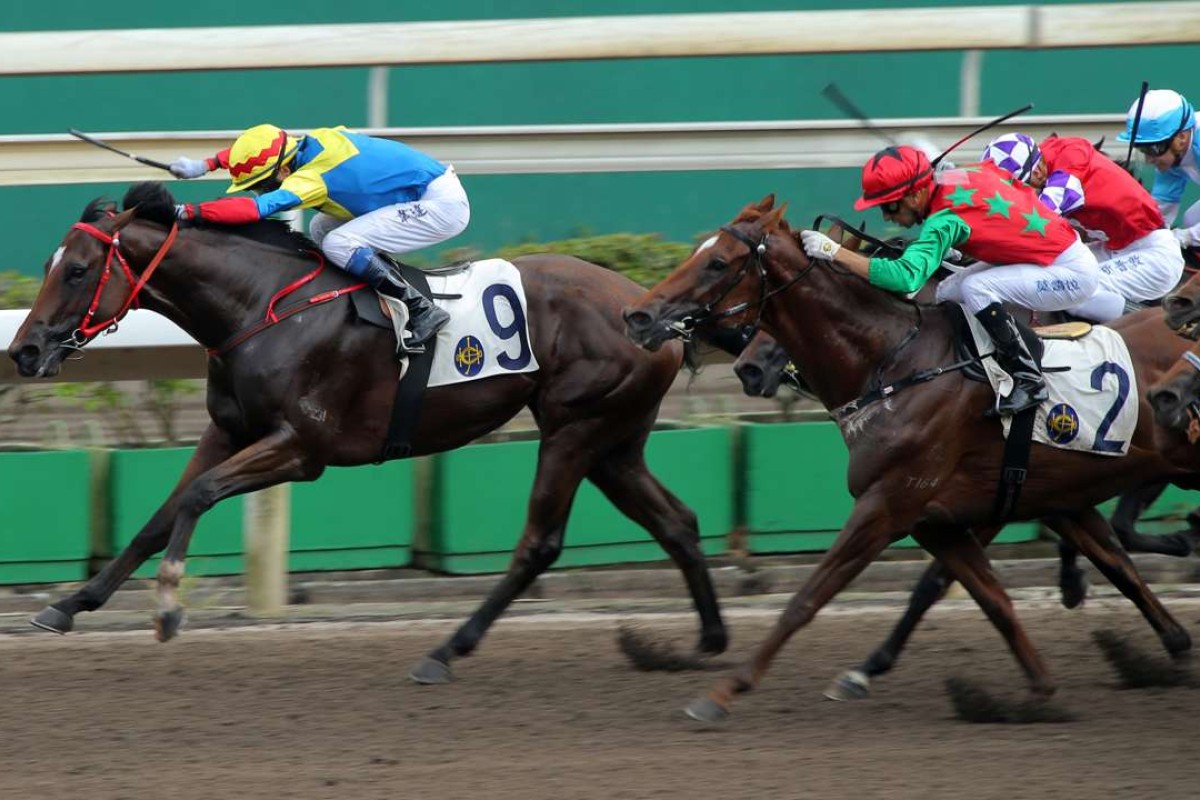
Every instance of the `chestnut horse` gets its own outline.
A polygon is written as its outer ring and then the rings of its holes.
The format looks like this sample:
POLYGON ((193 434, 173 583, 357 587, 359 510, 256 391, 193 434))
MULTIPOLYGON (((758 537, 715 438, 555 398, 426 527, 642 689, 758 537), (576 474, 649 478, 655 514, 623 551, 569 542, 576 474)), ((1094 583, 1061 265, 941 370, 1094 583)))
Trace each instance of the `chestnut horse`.
MULTIPOLYGON (((449 681, 451 659, 471 653, 501 612, 559 556, 572 502, 582 479, 591 480, 621 511, 651 532, 681 570, 701 620, 699 651, 716 654, 726 648, 727 634, 700 548, 696 515, 648 472, 643 452, 661 401, 680 368, 683 349, 678 343, 654 355, 636 347, 624 337, 620 309, 638 297, 643 289, 615 272, 569 256, 543 255, 516 259, 526 295, 529 340, 522 331, 507 331, 513 345, 531 349, 541 369, 427 390, 413 441, 415 456, 464 446, 529 407, 542 433, 527 519, 509 570, 470 619, 414 669, 418 682, 449 681)), ((175 489, 124 551, 78 591, 38 613, 33 624, 59 633, 71 630, 75 614, 100 608, 141 563, 166 548, 158 574, 159 609, 155 622, 160 641, 173 637, 183 617, 177 591, 190 538, 200 515, 224 498, 285 482, 314 480, 329 466, 367 464, 380 460, 399 374, 393 333, 353 322, 347 299, 340 299, 287 318, 227 352, 210 355, 206 402, 212 419, 175 489)), ((261 323, 274 293, 314 271, 313 242, 273 220, 246 226, 176 226, 171 194, 159 183, 132 186, 121 214, 109 215, 94 201, 63 239, 35 303, 8 350, 23 376, 53 374, 66 356, 126 310, 139 289, 141 304, 166 316, 212 352, 261 323)), ((354 281, 340 270, 325 269, 298 294, 313 296, 347 289, 354 281)))
MULTIPOLYGON (((1200 438, 1200 344, 1185 353, 1150 390, 1149 394, 1158 423, 1177 433, 1181 450, 1188 454, 1195 450, 1194 445, 1200 438)), ((1194 277, 1164 299, 1165 321, 1169 328, 1185 339, 1195 341, 1200 338, 1200 277, 1194 277)))
MULTIPOLYGON (((889 544, 910 533, 972 595, 1009 644, 1037 697, 1052 694, 1055 685, 1020 623, 982 548, 1000 527, 992 515, 1004 442, 998 422, 984 417, 994 401, 991 388, 951 372, 840 417, 839 423, 850 453, 848 484, 856 502, 844 528, 804 586, 795 594, 771 632, 745 665, 687 707, 691 717, 712 722, 727 716, 735 696, 757 687, 782 646, 889 544)), ((771 195, 744 211, 624 313, 629 337, 652 351, 666 344, 684 319, 706 319, 744 303, 755 309, 760 326, 785 346, 801 376, 828 409, 838 409, 863 396, 874 380, 887 381, 954 362, 952 307, 916 305, 881 290, 829 263, 808 260, 771 195)), ((1145 585, 1094 505, 1123 490, 1165 476, 1189 487, 1197 484, 1195 474, 1169 463, 1160 452, 1148 404, 1137 398, 1142 408, 1127 456, 1115 458, 1034 445, 1023 490, 1011 519, 1052 519, 1054 529, 1078 547, 1116 587, 1137 605, 1172 655, 1190 649, 1190 637, 1145 585)), ((1165 371, 1183 347, 1162 324, 1159 312, 1149 310, 1117 324, 1133 356, 1137 382, 1147 386, 1165 371)))

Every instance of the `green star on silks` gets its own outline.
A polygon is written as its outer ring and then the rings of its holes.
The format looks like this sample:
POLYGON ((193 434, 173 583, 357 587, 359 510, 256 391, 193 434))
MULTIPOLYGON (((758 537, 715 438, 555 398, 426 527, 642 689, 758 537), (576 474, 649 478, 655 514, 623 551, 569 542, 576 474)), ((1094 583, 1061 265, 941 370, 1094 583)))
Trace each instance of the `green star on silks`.
POLYGON ((975 189, 969 189, 964 186, 957 186, 953 192, 947 194, 947 198, 955 207, 960 206, 969 206, 974 206, 973 195, 979 190, 975 189))
POLYGON ((1010 207, 1016 202, 1005 199, 997 190, 994 196, 984 200, 988 207, 988 211, 984 216, 998 215, 1006 218, 1010 218, 1010 207))
POLYGON ((1021 215, 1027 222, 1026 227, 1022 229, 1022 233, 1029 232, 1035 232, 1044 237, 1046 236, 1045 228, 1049 220, 1039 215, 1036 208, 1031 208, 1030 213, 1021 215))

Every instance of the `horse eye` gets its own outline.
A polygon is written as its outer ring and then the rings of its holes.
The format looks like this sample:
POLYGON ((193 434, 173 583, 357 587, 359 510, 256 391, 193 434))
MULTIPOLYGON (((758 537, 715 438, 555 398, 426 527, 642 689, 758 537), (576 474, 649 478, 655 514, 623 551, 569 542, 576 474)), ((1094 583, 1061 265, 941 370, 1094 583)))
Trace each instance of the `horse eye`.
POLYGON ((67 267, 66 282, 74 284, 80 282, 87 273, 88 268, 85 264, 79 263, 72 263, 67 267))
POLYGON ((714 258, 709 261, 707 268, 716 271, 721 271, 727 269, 728 263, 722 259, 718 258, 714 258))

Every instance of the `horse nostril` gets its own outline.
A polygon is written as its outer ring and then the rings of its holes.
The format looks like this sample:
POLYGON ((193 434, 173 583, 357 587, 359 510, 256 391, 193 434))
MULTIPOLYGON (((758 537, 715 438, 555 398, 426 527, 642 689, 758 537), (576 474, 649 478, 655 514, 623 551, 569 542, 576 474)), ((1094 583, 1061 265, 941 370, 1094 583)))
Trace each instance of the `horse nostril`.
POLYGON ((631 309, 626 309, 623 314, 626 325, 632 330, 644 330, 650 327, 653 322, 652 316, 648 312, 631 309))
POLYGON ((1194 302, 1189 298, 1175 293, 1164 298, 1163 305, 1168 313, 1174 315, 1185 313, 1193 308, 1194 302))
POLYGON ((1180 405, 1182 398, 1177 390, 1170 388, 1161 388, 1151 392, 1149 398, 1152 406, 1159 412, 1167 412, 1176 409, 1180 405))
POLYGON ((745 393, 750 396, 757 396, 760 394, 763 381, 763 371, 759 366, 752 364, 742 364, 735 367, 735 372, 742 384, 745 393))

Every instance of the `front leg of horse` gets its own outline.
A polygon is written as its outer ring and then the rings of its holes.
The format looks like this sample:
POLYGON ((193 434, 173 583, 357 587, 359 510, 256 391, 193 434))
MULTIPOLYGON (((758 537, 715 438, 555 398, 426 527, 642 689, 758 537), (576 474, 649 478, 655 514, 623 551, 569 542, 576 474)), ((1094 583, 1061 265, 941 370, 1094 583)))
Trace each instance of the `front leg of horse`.
POLYGON ((213 424, 203 434, 195 452, 169 497, 123 551, 74 594, 58 600, 38 613, 30 622, 37 628, 61 634, 73 629, 75 616, 81 612, 92 611, 102 607, 131 574, 148 559, 166 547, 177 512, 179 497, 197 476, 229 457, 234 451, 226 435, 213 424))
POLYGON ((705 722, 718 722, 729 716, 734 697, 756 688, 766 673, 774 657, 795 632, 810 622, 819 610, 856 577, 879 555, 894 537, 911 526, 911 520, 898 521, 890 515, 882 498, 869 493, 858 500, 846 525, 806 583, 793 597, 768 636, 759 646, 750 660, 716 685, 708 694, 695 700, 686 707, 685 712, 691 718, 705 722))
POLYGON ((185 559, 190 540, 200 516, 218 502, 228 497, 265 488, 287 481, 316 478, 321 468, 307 469, 299 437, 288 427, 256 442, 196 478, 180 495, 179 508, 163 560, 160 564, 157 575, 157 591, 158 611, 155 618, 156 637, 164 642, 176 636, 185 618, 179 594, 179 587, 185 572, 185 559))

